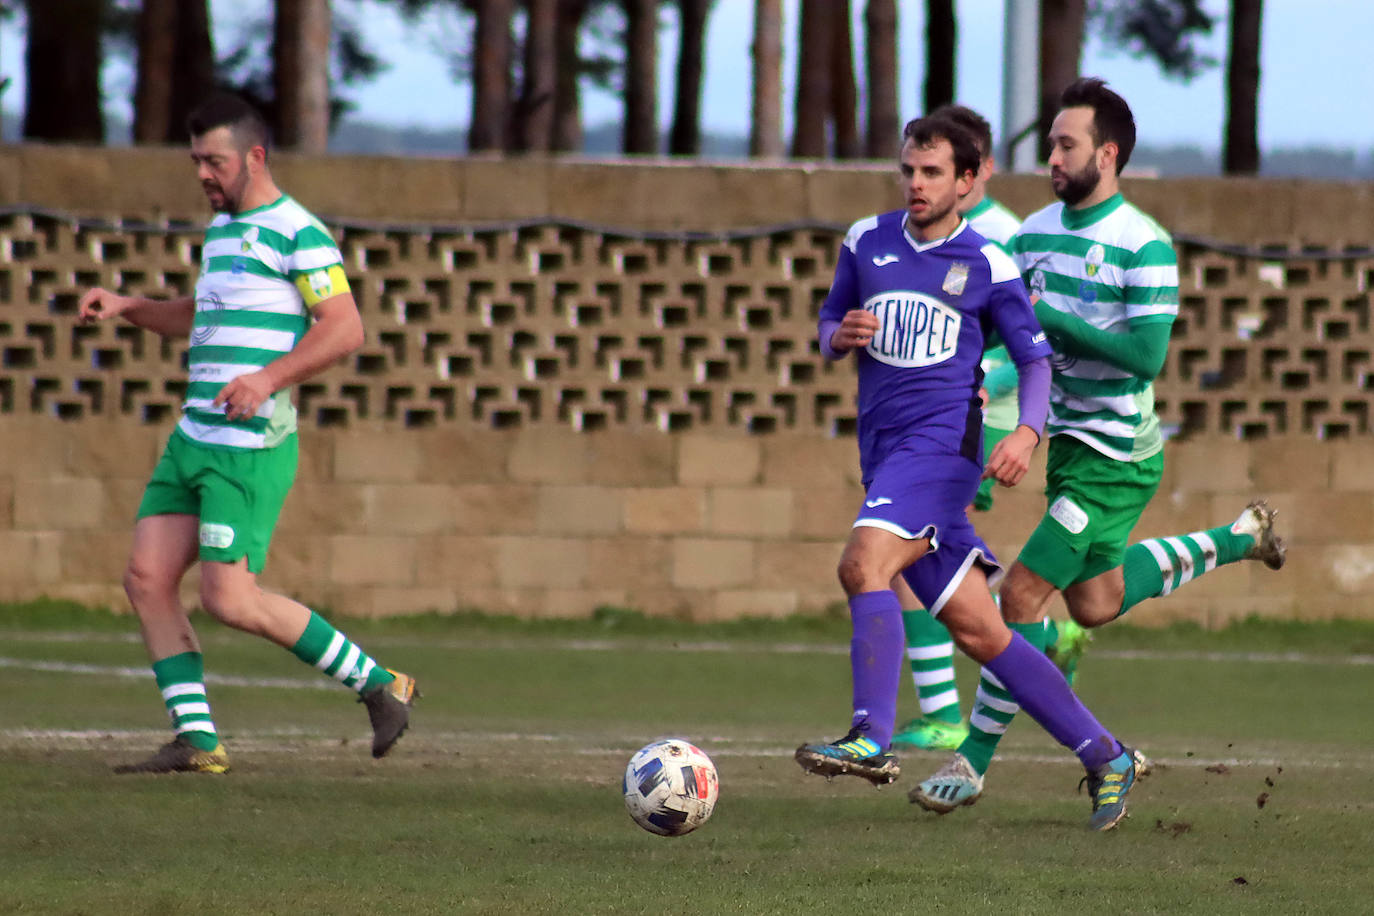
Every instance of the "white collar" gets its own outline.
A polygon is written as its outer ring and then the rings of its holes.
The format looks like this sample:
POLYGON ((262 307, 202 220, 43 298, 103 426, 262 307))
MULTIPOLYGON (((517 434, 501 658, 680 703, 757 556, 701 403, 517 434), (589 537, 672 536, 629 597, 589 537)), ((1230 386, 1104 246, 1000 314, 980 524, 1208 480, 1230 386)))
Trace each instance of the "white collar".
POLYGON ((904 215, 902 222, 902 234, 909 245, 918 253, 926 251, 943 244, 961 233, 968 225, 967 220, 961 217, 957 226, 946 236, 924 242, 917 242, 908 229, 904 215))

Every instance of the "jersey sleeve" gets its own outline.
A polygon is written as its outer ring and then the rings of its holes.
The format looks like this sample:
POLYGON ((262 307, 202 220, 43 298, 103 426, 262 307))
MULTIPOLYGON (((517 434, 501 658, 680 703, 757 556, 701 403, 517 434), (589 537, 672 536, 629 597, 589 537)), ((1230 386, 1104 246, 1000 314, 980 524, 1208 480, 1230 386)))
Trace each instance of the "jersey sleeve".
POLYGON ((287 274, 300 293, 307 308, 311 308, 326 299, 351 291, 343 269, 341 253, 330 235, 320 226, 312 224, 303 228, 296 234, 294 246, 287 259, 287 274))
POLYGON ((1136 251, 1129 261, 1124 272, 1124 298, 1128 320, 1172 321, 1177 315, 1179 306, 1179 281, 1176 255, 1172 245, 1163 240, 1152 240, 1136 251))
POLYGON ((992 324, 1015 365, 1022 365, 1050 355, 1052 350, 1032 308, 1017 266, 998 246, 989 243, 982 248, 990 269, 989 307, 992 324))
POLYGON ((820 320, 840 321, 848 311, 859 307, 860 286, 859 285, 857 247, 862 236, 877 227, 878 217, 872 216, 856 222, 848 230, 840 248, 835 274, 830 290, 821 308, 820 320))

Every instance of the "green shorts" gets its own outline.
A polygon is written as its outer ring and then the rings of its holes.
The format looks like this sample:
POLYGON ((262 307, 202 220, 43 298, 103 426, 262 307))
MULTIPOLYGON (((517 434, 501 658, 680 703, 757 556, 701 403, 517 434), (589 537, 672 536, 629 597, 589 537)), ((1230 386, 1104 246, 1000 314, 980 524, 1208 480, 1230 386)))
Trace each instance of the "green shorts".
MULTIPOLYGON (((982 480, 977 491, 972 506, 977 511, 987 511, 993 506, 993 489, 997 482, 992 477, 982 480)), ((985 465, 997 443, 1010 434, 1011 430, 997 428, 984 425, 983 431, 983 456, 985 465)))
POLYGON ((1021 563, 1059 589, 1090 579, 1122 564, 1131 531, 1160 485, 1164 463, 1162 451, 1140 462, 1123 462, 1107 457, 1075 437, 1060 435, 1050 438, 1046 477, 1047 512, 1017 557, 1021 563))
POLYGON ((299 445, 295 434, 290 435, 277 446, 265 449, 240 449, 201 445, 177 430, 172 433, 150 479, 137 512, 138 519, 156 515, 173 514, 195 515, 199 520, 199 558, 205 561, 233 563, 246 556, 249 570, 259 574, 264 567, 268 548, 282 506, 295 478, 299 445))

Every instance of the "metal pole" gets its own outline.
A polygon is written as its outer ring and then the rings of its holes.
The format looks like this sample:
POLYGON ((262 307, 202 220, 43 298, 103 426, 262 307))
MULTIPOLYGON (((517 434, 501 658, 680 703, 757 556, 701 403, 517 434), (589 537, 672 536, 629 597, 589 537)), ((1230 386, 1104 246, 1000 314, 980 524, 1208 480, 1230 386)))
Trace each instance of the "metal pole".
POLYGON ((1006 0, 1004 18, 1004 50, 1003 95, 1001 135, 1004 150, 1002 158, 1003 168, 1011 172, 1031 172, 1037 165, 1037 140, 1035 129, 1038 113, 1039 77, 1039 34, 1040 0, 1006 0))

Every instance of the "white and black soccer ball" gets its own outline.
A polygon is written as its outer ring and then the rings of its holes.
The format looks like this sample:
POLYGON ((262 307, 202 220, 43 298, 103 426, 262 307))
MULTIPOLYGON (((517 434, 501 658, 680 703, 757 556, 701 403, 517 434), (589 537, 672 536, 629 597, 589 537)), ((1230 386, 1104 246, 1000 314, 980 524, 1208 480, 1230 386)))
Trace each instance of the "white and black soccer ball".
POLYGON ((711 815, 719 793, 718 773, 709 756, 686 740, 673 738, 653 742, 634 754, 627 765, 622 784, 625 803, 632 819, 647 831, 663 836, 682 836, 700 827, 711 815))

